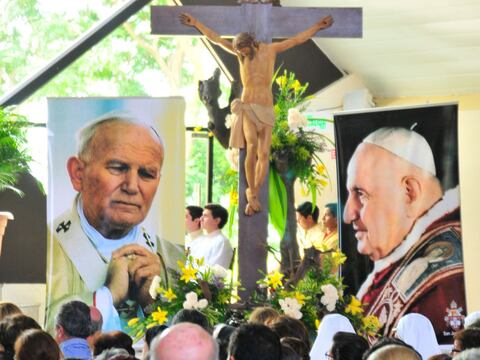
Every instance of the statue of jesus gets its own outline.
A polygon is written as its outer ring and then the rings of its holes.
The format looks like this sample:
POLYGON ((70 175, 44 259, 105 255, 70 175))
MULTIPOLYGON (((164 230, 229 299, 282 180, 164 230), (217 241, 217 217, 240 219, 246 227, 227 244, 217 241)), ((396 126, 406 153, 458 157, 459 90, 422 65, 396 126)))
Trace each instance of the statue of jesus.
POLYGON ((243 89, 241 99, 237 99, 232 102, 231 107, 233 118, 229 146, 233 148, 246 148, 245 171, 248 186, 246 190, 247 205, 244 213, 249 216, 262 210, 259 199, 259 190, 265 179, 269 164, 269 156, 272 133, 275 117, 273 109, 273 98, 271 87, 276 55, 293 47, 305 42, 321 30, 330 27, 333 22, 332 16, 326 16, 309 28, 286 40, 269 44, 257 41, 253 36, 247 33, 240 33, 231 41, 223 38, 191 15, 185 13, 180 15, 180 21, 185 25, 192 26, 196 28, 211 41, 239 58, 240 72, 243 89))

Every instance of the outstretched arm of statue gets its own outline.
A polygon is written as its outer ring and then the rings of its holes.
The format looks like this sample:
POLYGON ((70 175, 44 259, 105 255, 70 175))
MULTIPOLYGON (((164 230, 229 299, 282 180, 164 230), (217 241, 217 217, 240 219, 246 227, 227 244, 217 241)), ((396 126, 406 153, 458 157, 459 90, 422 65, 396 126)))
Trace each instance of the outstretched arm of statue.
POLYGON ((309 28, 304 31, 299 33, 292 37, 283 41, 270 44, 277 52, 282 52, 287 50, 293 47, 301 44, 305 42, 311 38, 319 31, 327 28, 331 26, 334 21, 332 16, 328 15, 323 18, 318 22, 309 28))
POLYGON ((195 27, 212 42, 220 46, 229 52, 236 55, 233 48, 232 43, 228 40, 222 38, 221 36, 211 29, 207 27, 197 19, 187 13, 182 13, 179 17, 182 24, 189 26, 195 27))

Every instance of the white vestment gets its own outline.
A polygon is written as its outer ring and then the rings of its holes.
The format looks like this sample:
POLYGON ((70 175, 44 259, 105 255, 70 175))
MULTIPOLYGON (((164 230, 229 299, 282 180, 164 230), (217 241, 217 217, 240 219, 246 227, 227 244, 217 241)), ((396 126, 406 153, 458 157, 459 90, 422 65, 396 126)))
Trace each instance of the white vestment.
POLYGON ((220 265, 228 270, 233 254, 233 250, 228 239, 223 234, 219 229, 208 234, 198 237, 189 244, 190 254, 192 256, 196 259, 204 258, 205 265, 213 266, 216 264, 220 265))

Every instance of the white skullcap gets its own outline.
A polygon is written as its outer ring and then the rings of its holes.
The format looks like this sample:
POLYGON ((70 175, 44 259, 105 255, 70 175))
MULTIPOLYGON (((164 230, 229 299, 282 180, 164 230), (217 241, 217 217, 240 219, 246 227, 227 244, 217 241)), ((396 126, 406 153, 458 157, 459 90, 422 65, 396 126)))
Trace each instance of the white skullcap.
POLYGON ((476 311, 469 314, 469 315, 465 317, 464 321, 464 325, 466 328, 473 324, 476 321, 480 319, 480 311, 476 311))
POLYGON ((383 127, 369 134, 362 142, 378 146, 394 154, 412 164, 436 176, 436 172, 433 154, 431 149, 424 137, 414 131, 399 127, 383 127))

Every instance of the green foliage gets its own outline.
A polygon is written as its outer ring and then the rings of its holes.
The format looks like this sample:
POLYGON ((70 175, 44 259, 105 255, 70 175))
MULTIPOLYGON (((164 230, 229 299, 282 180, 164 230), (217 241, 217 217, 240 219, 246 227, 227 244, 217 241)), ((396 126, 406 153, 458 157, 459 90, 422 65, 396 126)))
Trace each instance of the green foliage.
POLYGON ((271 166, 269 174, 269 188, 275 191, 269 191, 269 216, 270 222, 278 233, 280 238, 283 238, 286 226, 287 212, 288 205, 287 201, 287 197, 285 185, 274 168, 271 166))
POLYGON ((304 130, 307 126, 307 119, 299 113, 304 110, 309 99, 304 95, 309 83, 301 84, 296 78, 294 73, 285 70, 282 76, 278 76, 275 80, 279 87, 274 108, 276 119, 272 135, 271 157, 278 170, 282 162, 288 169, 290 176, 298 178, 311 192, 314 198, 327 185, 329 178, 324 165, 318 154, 326 150, 326 141, 332 142, 319 132, 304 130))
POLYGON ((150 289, 155 301, 150 307, 148 315, 143 319, 129 321, 130 333, 136 340, 140 339, 149 327, 163 324, 169 320, 179 311, 183 309, 196 309, 204 314, 212 326, 226 321, 230 306, 234 300, 239 300, 235 293, 240 284, 233 281, 231 272, 218 265, 211 267, 204 265, 203 259, 195 259, 189 255, 185 262, 178 261, 180 272, 172 271, 173 284, 169 286, 161 283, 155 284, 156 278, 150 289))
POLYGON ((17 194, 22 195, 21 191, 15 187, 19 175, 29 171, 29 163, 31 158, 26 149, 27 140, 26 135, 26 128, 30 126, 25 117, 13 113, 0 107, 0 191, 7 189, 14 190, 17 194))
POLYGON ((348 317, 358 334, 375 336, 382 325, 375 316, 363 316, 364 305, 352 295, 344 295, 345 286, 342 278, 336 275, 336 269, 347 260, 345 255, 339 251, 322 254, 322 266, 315 264, 310 268, 302 279, 295 285, 283 282, 283 275, 277 272, 268 275, 263 279, 259 281, 260 286, 267 287, 267 292, 263 294, 256 294, 252 301, 255 305, 262 306, 269 305, 280 312, 301 320, 313 335, 324 315, 331 313, 338 313, 348 317))

